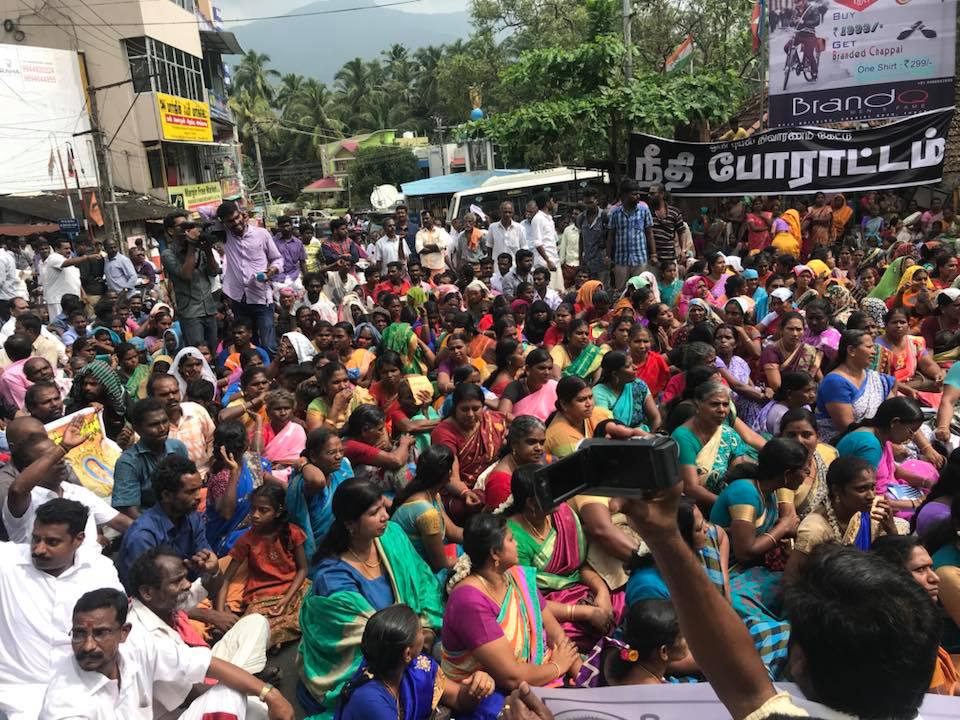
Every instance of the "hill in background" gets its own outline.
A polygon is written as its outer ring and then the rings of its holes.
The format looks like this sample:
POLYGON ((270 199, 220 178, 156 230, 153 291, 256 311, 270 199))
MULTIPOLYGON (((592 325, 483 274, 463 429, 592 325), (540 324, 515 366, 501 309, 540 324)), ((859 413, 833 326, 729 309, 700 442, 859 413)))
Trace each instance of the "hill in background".
MULTIPOLYGON (((292 72, 315 78, 332 86, 335 74, 345 62, 355 57, 371 60, 380 57, 380 52, 395 43, 405 44, 412 54, 419 47, 449 43, 459 38, 466 39, 469 33, 469 17, 467 12, 435 13, 415 13, 379 7, 371 0, 323 0, 289 11, 293 14, 369 6, 370 9, 314 16, 260 20, 231 27, 245 51, 254 50, 271 56, 270 66, 283 74, 292 72)), ((232 65, 240 61, 237 55, 227 59, 232 65)), ((264 4, 261 14, 267 14, 269 6, 264 4)))

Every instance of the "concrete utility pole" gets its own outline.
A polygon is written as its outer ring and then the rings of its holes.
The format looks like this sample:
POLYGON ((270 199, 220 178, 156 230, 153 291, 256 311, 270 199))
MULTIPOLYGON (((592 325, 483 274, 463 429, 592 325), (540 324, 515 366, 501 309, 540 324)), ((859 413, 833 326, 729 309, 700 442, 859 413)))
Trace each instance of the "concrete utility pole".
MULTIPOLYGON (((118 247, 125 248, 125 244, 121 242, 122 233, 114 184, 109 160, 103 140, 103 135, 99 122, 97 99, 97 87, 90 86, 88 90, 89 106, 92 136, 97 165, 103 169, 107 187, 110 196, 109 203, 111 210, 108 217, 111 218, 105 224, 109 232, 110 237, 118 243, 118 247)), ((101 204, 107 203, 102 185, 98 185, 101 204)))
POLYGON ((256 122, 252 123, 253 131, 253 139, 254 143, 258 177, 259 188, 260 192, 266 192, 267 188, 264 176, 260 145, 258 128, 256 122))
POLYGON ((631 0, 623 0, 622 4, 623 40, 625 48, 624 67, 625 80, 628 82, 633 78, 632 55, 632 42, 631 35, 632 13, 631 0))

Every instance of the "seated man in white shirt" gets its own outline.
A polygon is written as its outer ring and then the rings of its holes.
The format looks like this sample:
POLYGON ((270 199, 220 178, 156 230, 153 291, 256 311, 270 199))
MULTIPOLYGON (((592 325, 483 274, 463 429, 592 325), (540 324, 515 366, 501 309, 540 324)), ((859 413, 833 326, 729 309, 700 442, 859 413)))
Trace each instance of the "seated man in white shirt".
POLYGON ((940 639, 940 621, 933 602, 906 570, 891 567, 886 560, 853 547, 826 543, 815 548, 798 576, 787 586, 784 596, 785 615, 791 624, 788 671, 804 695, 799 697, 778 692, 770 681, 748 630, 727 600, 716 590, 699 561, 681 536, 676 522, 681 489, 680 485, 650 494, 645 501, 629 500, 624 510, 652 552, 676 610, 681 632, 698 665, 734 720, 762 720, 773 717, 812 715, 823 719, 882 718, 905 720, 915 718, 932 678, 940 639))
MULTIPOLYGON (((205 598, 217 596, 223 577, 215 554, 205 549, 186 562, 175 549, 161 545, 149 549, 133 562, 127 583, 132 597, 130 620, 133 627, 132 639, 147 638, 157 646, 206 646, 204 639, 189 622, 185 611, 193 608, 205 598), (187 574, 190 569, 203 572, 192 584, 187 574)), ((212 655, 250 673, 260 673, 266 665, 266 647, 269 636, 269 623, 263 615, 251 614, 239 619, 232 615, 233 625, 211 649, 212 655)), ((166 712, 182 703, 186 695, 177 684, 157 683, 154 688, 156 719, 177 717, 166 712)))
POLYGON ((131 624, 127 622, 128 608, 126 594, 107 587, 84 594, 74 606, 71 633, 72 655, 60 661, 45 694, 39 720, 150 720, 155 717, 153 709, 154 689, 160 683, 180 689, 185 697, 207 677, 220 681, 218 685, 210 686, 179 715, 180 720, 190 720, 213 717, 246 718, 247 696, 254 696, 266 702, 270 718, 294 718, 293 708, 273 686, 228 663, 218 659, 206 648, 138 641, 131 637, 131 624))
POLYGON ((544 267, 538 267, 532 272, 534 291, 535 289, 535 300, 542 300, 550 307, 551 311, 555 311, 562 302, 562 298, 558 292, 553 288, 549 286, 551 276, 549 270, 544 267))
POLYGON ((69 653, 73 606, 84 593, 99 588, 123 589, 113 565, 106 557, 82 547, 88 516, 88 509, 76 501, 59 498, 49 501, 37 509, 30 544, 0 543, 0 715, 12 720, 36 720, 42 703, 44 689, 53 675, 53 665, 69 653))
POLYGON ((61 445, 54 443, 44 431, 29 435, 13 449, 11 460, 18 474, 8 491, 2 510, 3 524, 12 542, 25 543, 29 541, 37 508, 49 500, 60 497, 79 502, 87 508, 89 513, 82 543, 94 552, 99 552, 98 525, 107 525, 121 534, 133 523, 130 518, 118 512, 102 499, 83 486, 70 482, 65 457, 68 452, 83 442, 81 431, 83 418, 77 417, 65 428, 61 445))

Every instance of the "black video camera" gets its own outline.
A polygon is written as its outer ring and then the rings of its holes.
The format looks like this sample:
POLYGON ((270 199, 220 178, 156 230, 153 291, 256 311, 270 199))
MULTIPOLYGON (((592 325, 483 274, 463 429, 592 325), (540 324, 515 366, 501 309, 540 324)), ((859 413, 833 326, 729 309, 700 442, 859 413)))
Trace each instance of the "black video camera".
POLYGON ((627 440, 585 439, 576 452, 552 464, 538 469, 535 474, 537 502, 545 513, 572 497, 581 494, 617 497, 640 498, 648 491, 668 488, 680 481, 678 447, 673 439, 663 436, 627 440))

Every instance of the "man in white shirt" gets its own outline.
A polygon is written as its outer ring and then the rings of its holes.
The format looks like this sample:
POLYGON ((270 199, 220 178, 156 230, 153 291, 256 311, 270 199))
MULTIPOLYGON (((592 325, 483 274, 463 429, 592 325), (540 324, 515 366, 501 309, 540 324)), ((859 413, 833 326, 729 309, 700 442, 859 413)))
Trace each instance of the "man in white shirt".
POLYGON ((532 274, 534 290, 534 301, 538 300, 542 300, 550 307, 551 311, 555 311, 562 302, 562 298, 556 290, 549 286, 550 274, 546 267, 539 267, 534 270, 532 274))
POLYGON ((546 192, 540 192, 534 198, 538 211, 531 221, 530 230, 530 242, 535 252, 538 266, 546 266, 550 272, 550 286, 558 291, 563 291, 563 280, 559 265, 557 234, 554 220, 552 214, 556 206, 553 196, 546 192))
POLYGON ((61 313, 60 300, 64 294, 82 295, 80 272, 76 266, 88 260, 100 259, 99 255, 68 257, 72 253, 71 242, 66 239, 57 239, 52 247, 49 240, 43 239, 38 246, 41 259, 39 274, 39 283, 43 289, 44 300, 51 320, 61 313))
POLYGON ((100 588, 122 589, 114 564, 99 553, 82 548, 88 516, 88 509, 76 501, 58 498, 49 501, 37 509, 30 544, 0 543, 0 715, 5 714, 8 720, 35 720, 39 713, 45 688, 53 675, 53 666, 69 653, 73 606, 83 593, 100 588))
POLYGON ((27 286, 20 277, 17 267, 15 255, 5 248, 0 247, 0 320, 5 322, 10 316, 10 308, 12 300, 17 297, 27 297, 27 286))
POLYGON ((159 685, 179 688, 185 696, 207 677, 218 680, 219 685, 209 686, 182 714, 177 705, 165 709, 175 711, 181 720, 217 717, 246 718, 247 696, 265 697, 270 718, 293 718, 292 707, 273 686, 213 656, 208 648, 152 642, 148 636, 131 637, 132 624, 128 622, 127 595, 114 589, 106 588, 85 593, 74 606, 71 634, 72 655, 60 661, 56 673, 46 690, 39 720, 154 720, 154 689, 159 685))
POLYGON ((500 220, 491 224, 486 235, 485 243, 490 255, 495 259, 499 258, 501 254, 508 253, 511 257, 511 264, 515 263, 516 251, 526 246, 526 239, 523 227, 518 223, 513 222, 514 208, 511 201, 503 201, 500 206, 500 220))
POLYGON ((422 265, 429 273, 428 279, 432 280, 437 275, 441 273, 446 269, 445 260, 450 240, 448 233, 437 225, 436 225, 431 211, 423 211, 422 216, 423 227, 416 233, 416 249, 422 265))
MULTIPOLYGON (((139 643, 150 643, 171 653, 181 646, 206 644, 190 624, 185 611, 193 608, 206 597, 215 597, 223 580, 216 556, 205 549, 186 562, 172 547, 156 546, 146 551, 133 563, 129 575, 130 591, 133 597, 129 616, 132 627, 131 639, 139 643), (187 575, 188 569, 203 572, 192 584, 187 575)), ((236 620, 213 647, 208 649, 213 657, 231 664, 248 673, 261 672, 266 665, 266 646, 269 636, 269 624, 263 615, 252 614, 236 620)), ((187 689, 175 683, 157 682, 152 690, 156 720, 178 717, 168 712, 182 704, 187 689)))
POLYGON ((93 552, 99 552, 98 525, 107 525, 121 534, 128 529, 132 521, 85 487, 70 482, 64 458, 68 452, 84 442, 81 433, 84 417, 75 417, 64 431, 62 443, 58 446, 43 431, 29 435, 13 449, 11 461, 19 473, 8 491, 2 510, 3 523, 12 542, 25 543, 29 541, 37 509, 49 500, 60 497, 79 502, 87 508, 89 513, 84 531, 83 545, 93 552))
POLYGON ((404 242, 396 233, 396 221, 392 218, 386 218, 383 224, 383 234, 375 243, 375 259, 379 264, 380 271, 382 276, 387 275, 387 267, 390 262, 405 262, 407 253, 404 242))

